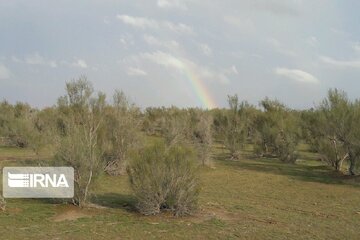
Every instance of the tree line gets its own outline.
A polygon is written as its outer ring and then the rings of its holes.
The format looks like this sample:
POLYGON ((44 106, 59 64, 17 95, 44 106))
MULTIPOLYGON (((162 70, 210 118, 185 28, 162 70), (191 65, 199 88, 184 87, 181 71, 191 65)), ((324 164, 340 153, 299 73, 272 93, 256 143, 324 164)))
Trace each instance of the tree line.
POLYGON ((110 102, 104 93, 94 91, 91 82, 84 77, 66 83, 66 95, 59 97, 56 105, 39 110, 25 103, 10 104, 5 100, 0 103, 0 135, 3 144, 23 148, 31 148, 38 157, 44 148, 54 156, 49 165, 75 167, 75 196, 70 202, 81 207, 89 202, 89 194, 101 174, 117 175, 128 173, 129 181, 136 197, 138 210, 144 214, 155 214, 165 209, 173 211, 175 215, 186 215, 196 209, 198 196, 200 189, 197 171, 200 166, 212 166, 213 145, 217 144, 227 150, 229 159, 240 160, 247 146, 252 146, 253 154, 258 157, 277 158, 288 164, 295 164, 298 158, 298 143, 306 143, 313 152, 318 154, 320 160, 337 170, 352 175, 356 175, 360 154, 360 100, 349 100, 345 92, 335 89, 329 90, 327 97, 311 110, 298 110, 290 109, 279 101, 266 98, 256 106, 240 100, 237 95, 228 96, 228 108, 207 110, 196 108, 180 109, 176 107, 151 107, 141 111, 122 91, 116 90, 110 102))

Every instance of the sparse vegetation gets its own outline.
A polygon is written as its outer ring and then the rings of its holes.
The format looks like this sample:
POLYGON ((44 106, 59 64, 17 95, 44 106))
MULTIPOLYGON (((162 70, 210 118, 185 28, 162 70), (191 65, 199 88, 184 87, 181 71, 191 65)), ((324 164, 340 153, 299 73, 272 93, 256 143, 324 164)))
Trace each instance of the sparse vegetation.
MULTIPOLYGON (((201 233, 218 238, 265 238, 269 236, 276 238, 330 238, 335 235, 328 232, 329 226, 337 229, 336 235, 343 239, 357 236, 358 223, 356 205, 359 200, 357 175, 360 156, 360 100, 351 101, 343 91, 330 90, 328 96, 315 109, 300 111, 290 109, 278 101, 265 98, 257 108, 244 101, 240 103, 238 95, 228 97, 229 109, 204 110, 195 108, 181 109, 175 107, 149 108, 143 111, 131 102, 122 91, 116 91, 110 104, 104 93, 94 93, 92 84, 84 77, 66 84, 67 95, 59 98, 57 106, 37 110, 22 102, 12 105, 5 101, 0 104, 0 132, 1 136, 0 165, 47 165, 52 164, 70 166, 75 168, 75 196, 71 203, 83 207, 70 211, 82 213, 72 218, 75 224, 57 223, 40 219, 37 215, 51 219, 59 205, 37 200, 6 200, 0 197, 0 224, 14 223, 6 228, 14 231, 16 225, 23 228, 33 226, 30 236, 42 238, 46 232, 37 231, 31 219, 36 218, 36 224, 42 223, 48 227, 46 236, 56 237, 57 232, 70 229, 75 238, 84 238, 81 232, 82 226, 95 231, 91 236, 101 233, 107 238, 119 235, 112 226, 120 221, 130 229, 122 229, 126 236, 146 238, 148 230, 154 232, 154 236, 167 238, 197 236, 201 233), (144 215, 157 215, 149 218, 133 214, 132 209, 144 215), (187 223, 187 230, 178 226, 187 223), (159 227, 148 226, 154 221, 159 227), (184 218, 172 218, 167 213, 184 218), (27 221, 22 220, 23 215, 27 221)), ((0 235, 7 236, 8 232, 0 227, 0 235)), ((15 237, 24 237, 23 233, 18 231, 15 237)), ((70 208, 71 204, 65 203, 62 208, 70 208)), ((55 221, 68 217, 61 216, 55 221)))
POLYGON ((273 156, 278 157, 282 162, 293 163, 296 161, 297 157, 296 147, 300 139, 300 127, 297 115, 288 109, 278 101, 274 101, 269 99, 261 100, 261 106, 264 111, 258 114, 255 121, 256 131, 254 139, 255 147, 255 152, 261 156, 273 156))
MULTIPOLYGON (((75 209, 71 206, 62 204, 54 204, 50 201, 35 199, 6 199, 7 203, 5 212, 0 212, 0 234, 3 239, 35 238, 40 239, 58 238, 73 239, 110 238, 139 239, 153 238, 176 239, 206 238, 215 239, 333 239, 357 239, 360 220, 358 216, 358 204, 360 200, 360 191, 357 178, 349 178, 336 173, 322 162, 315 160, 318 154, 308 153, 308 148, 302 146, 298 149, 301 161, 294 164, 284 164, 279 160, 271 158, 242 158, 238 161, 229 161, 229 157, 222 154, 221 145, 215 144, 213 148, 215 169, 201 168, 197 174, 201 181, 201 190, 199 194, 199 207, 193 216, 176 218, 166 212, 155 216, 142 216, 133 212, 136 202, 128 180, 128 176, 111 176, 106 174, 99 176, 92 201, 102 207, 75 209)), ((0 166, 38 164, 17 157, 32 152, 25 149, 15 148, 0 148, 0 157, 15 156, 17 160, 1 160, 0 166)), ((148 143, 159 139, 151 137, 146 139, 148 143)), ((245 148, 242 153, 251 154, 251 149, 245 148)))
POLYGON ((221 139, 224 145, 230 152, 231 158, 236 159, 240 157, 241 152, 245 146, 248 135, 248 124, 246 115, 248 106, 246 102, 239 103, 238 95, 228 96, 229 110, 219 114, 217 120, 217 130, 219 138, 221 139))
POLYGON ((341 171, 344 162, 348 161, 348 173, 355 176, 356 164, 359 160, 360 154, 360 133, 359 129, 360 119, 360 105, 358 100, 351 102, 344 92, 335 89, 329 91, 328 96, 319 106, 315 111, 306 113, 303 117, 314 143, 315 150, 321 154, 321 159, 338 171, 341 171))
POLYGON ((130 103, 128 99, 122 91, 116 91, 113 97, 113 106, 106 109, 105 120, 106 129, 103 137, 104 139, 106 149, 104 153, 105 167, 106 172, 111 175, 116 175, 124 173, 126 168, 126 163, 128 160, 130 152, 138 148, 141 144, 140 128, 141 124, 140 115, 140 111, 134 104, 130 103))
POLYGON ((77 205, 82 206, 87 203, 90 188, 95 180, 100 174, 103 167, 102 157, 103 151, 101 141, 99 134, 103 125, 103 117, 105 105, 105 96, 99 92, 98 98, 92 97, 93 91, 91 84, 84 78, 80 78, 79 80, 71 82, 67 84, 67 96, 64 96, 59 103, 64 111, 65 119, 64 123, 65 131, 61 137, 59 146, 56 153, 56 165, 72 166, 75 171, 74 184, 75 182, 75 195, 73 202, 77 205))
POLYGON ((199 189, 198 177, 196 173, 193 161, 191 158, 191 152, 186 148, 178 146, 172 146, 168 148, 163 144, 157 144, 147 148, 140 153, 128 166, 128 171, 131 187, 135 194, 137 201, 137 207, 142 214, 149 215, 159 214, 161 210, 166 210, 173 211, 176 216, 181 216, 191 214, 196 208, 198 199, 199 189))
POLYGON ((195 148, 197 152, 197 156, 199 160, 203 166, 210 166, 212 162, 211 149, 213 141, 212 130, 212 126, 213 120, 211 115, 207 112, 203 111, 199 109, 189 109, 190 115, 190 123, 189 127, 190 131, 190 139, 192 144, 195 148))

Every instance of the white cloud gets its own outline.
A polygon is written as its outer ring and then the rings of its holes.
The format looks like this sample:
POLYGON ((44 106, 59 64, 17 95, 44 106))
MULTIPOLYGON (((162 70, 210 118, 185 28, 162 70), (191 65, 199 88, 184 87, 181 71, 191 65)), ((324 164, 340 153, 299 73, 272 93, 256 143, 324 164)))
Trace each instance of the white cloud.
POLYGON ((347 36, 348 34, 348 33, 340 29, 336 28, 330 28, 330 31, 335 34, 341 36, 347 36))
POLYGON ((252 57, 258 59, 264 59, 264 56, 260 54, 254 53, 250 55, 252 57))
POLYGON ((281 46, 280 42, 278 42, 280 41, 274 38, 268 38, 267 41, 269 44, 276 48, 280 48, 281 46))
POLYGON ((10 76, 11 74, 9 69, 2 64, 0 64, 0 79, 6 79, 10 78, 10 76))
POLYGON ((177 23, 177 24, 167 21, 163 21, 161 25, 166 28, 174 32, 181 33, 191 34, 193 33, 193 29, 189 26, 185 24, 181 23, 177 23))
POLYGON ((121 37, 120 40, 121 44, 126 45, 127 45, 127 40, 126 42, 125 38, 121 37))
POLYGON ((189 34, 193 33, 193 31, 191 27, 185 24, 181 23, 174 23, 167 21, 158 21, 154 19, 148 18, 139 17, 135 17, 127 15, 117 15, 117 18, 123 22, 123 23, 136 27, 144 29, 148 28, 153 29, 161 29, 161 28, 170 30, 171 31, 179 33, 184 33, 189 34))
POLYGON ((231 67, 223 69, 223 70, 222 72, 227 75, 238 75, 239 73, 235 65, 232 65, 231 67))
POLYGON ((73 67, 84 68, 88 68, 88 66, 84 59, 76 59, 76 60, 72 62, 64 60, 60 61, 51 60, 47 59, 39 54, 40 53, 34 53, 34 54, 26 56, 23 60, 15 56, 11 56, 11 60, 16 63, 23 63, 31 65, 37 65, 48 66, 53 68, 57 68, 59 65, 62 66, 73 67))
POLYGON ((356 52, 360 53, 360 42, 357 42, 353 44, 353 48, 356 52))
POLYGON ((231 68, 232 72, 237 75, 239 74, 237 69, 235 65, 234 64, 231 68))
POLYGON ((206 44, 200 44, 200 48, 202 52, 204 55, 208 56, 212 55, 212 51, 213 52, 211 48, 206 44))
POLYGON ((309 45, 314 47, 315 46, 318 44, 318 39, 316 37, 312 36, 308 37, 306 41, 309 45))
POLYGON ((299 6, 301 6, 301 1, 283 1, 271 0, 267 0, 265 1, 249 1, 249 3, 248 3, 252 8, 257 10, 269 12, 275 15, 295 16, 299 14, 299 6))
POLYGON ((127 15, 117 15, 118 20, 119 19, 126 24, 136 27, 145 28, 159 28, 159 23, 156 21, 152 19, 138 17, 134 17, 127 15))
POLYGON ((320 82, 319 81, 316 77, 309 73, 302 70, 296 69, 280 68, 276 68, 274 71, 276 75, 283 76, 292 80, 294 80, 298 82, 307 83, 311 83, 315 84, 320 82))
POLYGON ((157 1, 157 5, 159 8, 176 9, 187 10, 187 7, 184 1, 178 0, 159 0, 157 1))
POLYGON ((76 61, 72 63, 72 66, 82 68, 88 68, 88 66, 86 62, 82 59, 77 59, 76 61))
POLYGON ((177 68, 175 69, 183 70, 186 66, 184 62, 184 61, 179 58, 173 56, 173 55, 159 51, 151 53, 144 53, 143 52, 142 57, 163 66, 177 68))
POLYGON ((104 24, 110 25, 109 24, 111 23, 109 17, 105 16, 103 19, 104 24))
POLYGON ((236 27, 242 31, 244 33, 252 33, 255 31, 256 27, 252 19, 243 17, 227 15, 223 17, 224 22, 230 25, 232 25, 236 27))
POLYGON ((20 63, 23 61, 15 56, 13 56, 12 55, 11 60, 16 63, 20 63))
POLYGON ((128 33, 125 33, 121 35, 119 40, 122 46, 126 49, 128 49, 130 47, 135 44, 134 38, 132 34, 128 33))
POLYGON ((174 49, 179 47, 179 43, 174 40, 168 41, 162 41, 151 35, 144 35, 144 39, 147 44, 149 45, 161 47, 165 47, 169 49, 174 49))
POLYGON ((350 60, 352 61, 337 60, 329 57, 323 56, 321 56, 320 59, 322 61, 325 63, 338 67, 349 68, 347 67, 354 68, 360 68, 360 60, 350 60))
MULTIPOLYGON (((38 65, 49 66, 56 69, 57 65, 56 61, 47 59, 42 56, 38 53, 33 53, 35 54, 30 55, 26 57, 25 56, 24 62, 31 65, 38 65)), ((13 60, 15 60, 14 58, 13 60)))
POLYGON ((166 67, 175 69, 179 71, 183 74, 184 72, 188 73, 190 71, 192 75, 197 75, 199 78, 207 80, 217 81, 223 84, 228 84, 229 80, 225 74, 221 72, 217 72, 204 66, 197 64, 190 60, 186 58, 178 57, 171 54, 160 51, 148 53, 143 53, 135 57, 136 61, 139 58, 145 59, 155 63, 166 67))
POLYGON ((127 75, 132 76, 145 76, 148 74, 145 71, 139 68, 131 67, 130 66, 127 70, 127 75))
POLYGON ((297 57, 298 55, 295 51, 291 50, 283 49, 278 49, 278 52, 289 57, 297 57))
POLYGON ((283 55, 285 55, 291 57, 296 57, 297 55, 297 53, 291 50, 287 49, 283 47, 280 41, 274 38, 268 38, 267 41, 267 43, 271 45, 277 52, 283 55))

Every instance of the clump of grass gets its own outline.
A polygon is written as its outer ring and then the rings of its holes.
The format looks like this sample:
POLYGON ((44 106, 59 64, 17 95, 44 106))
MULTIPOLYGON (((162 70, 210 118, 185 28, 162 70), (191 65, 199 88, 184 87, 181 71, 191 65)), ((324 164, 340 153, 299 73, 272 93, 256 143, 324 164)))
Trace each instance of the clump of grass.
POLYGON ((158 143, 143 150, 130 162, 127 169, 131 186, 137 199, 137 208, 143 215, 154 215, 164 211, 172 211, 177 216, 181 216, 190 214, 196 209, 199 192, 199 185, 198 176, 192 159, 193 153, 185 147, 175 146, 168 148, 163 144, 158 143))

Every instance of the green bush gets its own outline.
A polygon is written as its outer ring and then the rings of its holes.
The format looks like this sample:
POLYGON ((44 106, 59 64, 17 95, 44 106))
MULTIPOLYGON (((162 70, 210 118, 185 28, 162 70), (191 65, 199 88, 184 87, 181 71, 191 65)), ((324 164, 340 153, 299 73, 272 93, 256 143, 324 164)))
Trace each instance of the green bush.
POLYGON ((154 215, 159 213, 163 210, 172 211, 177 216, 181 216, 190 214, 196 209, 199 192, 199 182, 192 157, 192 152, 188 149, 180 146, 166 148, 164 144, 155 144, 154 146, 148 147, 139 153, 129 164, 127 169, 131 186, 137 199, 137 207, 140 212, 145 215, 154 215))
POLYGON ((282 162, 291 163, 295 163, 298 158, 298 154, 296 150, 297 142, 296 140, 290 139, 292 138, 288 136, 284 136, 284 134, 281 134, 276 138, 277 155, 282 162))
POLYGON ((275 157, 279 158, 282 161, 288 163, 295 163, 298 157, 298 154, 296 148, 299 142, 301 134, 299 124, 300 126, 300 120, 298 115, 296 112, 292 111, 276 100, 271 100, 266 97, 261 103, 263 110, 255 119, 255 127, 256 131, 254 135, 253 141, 255 145, 254 151, 258 156, 275 157))

